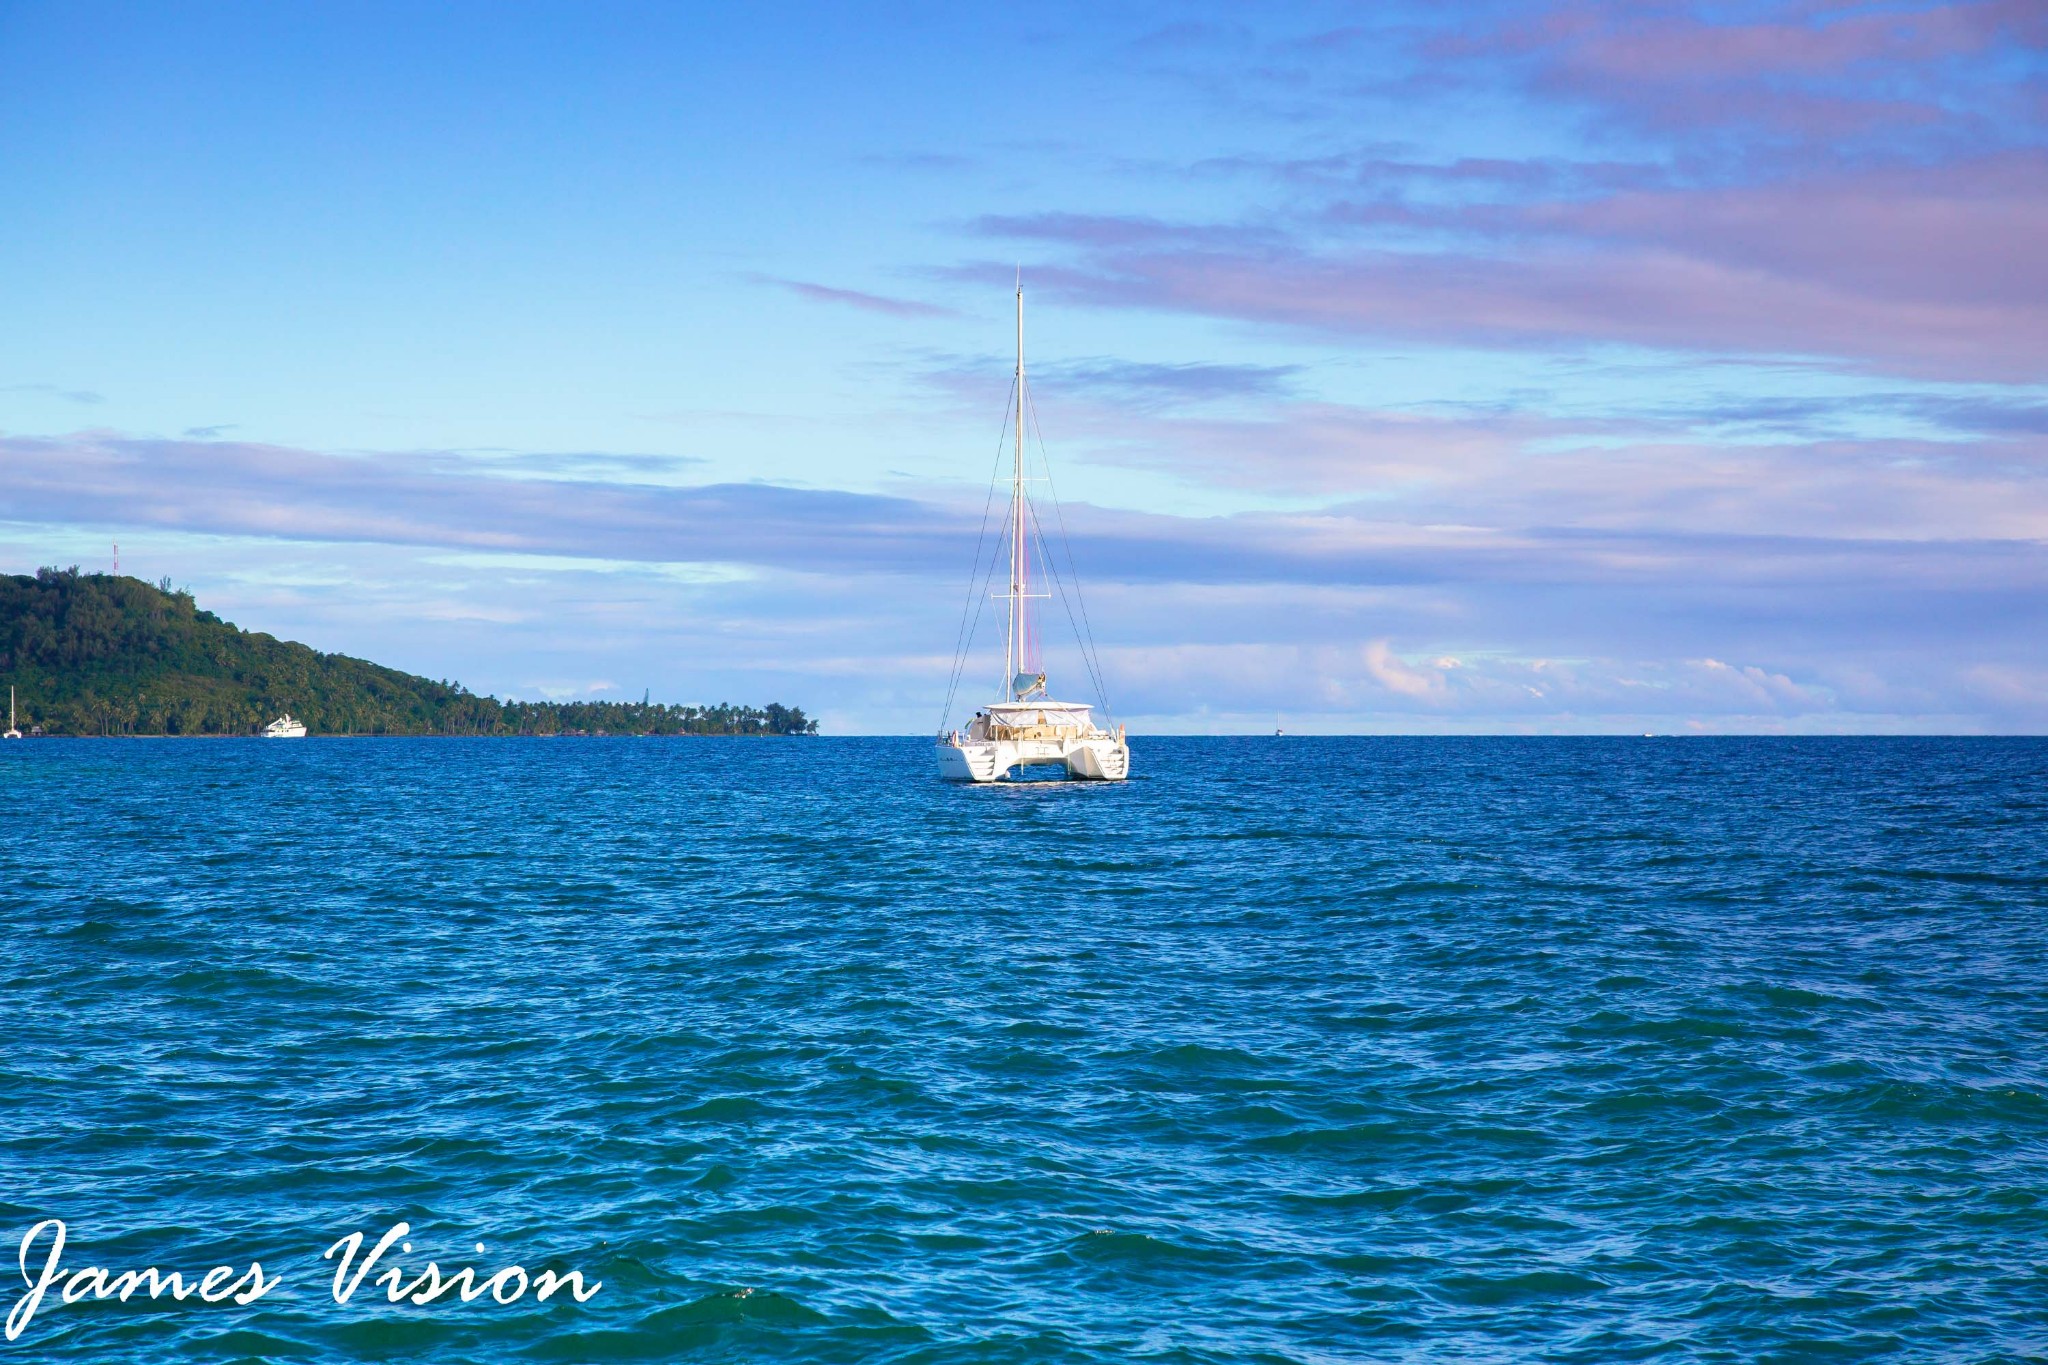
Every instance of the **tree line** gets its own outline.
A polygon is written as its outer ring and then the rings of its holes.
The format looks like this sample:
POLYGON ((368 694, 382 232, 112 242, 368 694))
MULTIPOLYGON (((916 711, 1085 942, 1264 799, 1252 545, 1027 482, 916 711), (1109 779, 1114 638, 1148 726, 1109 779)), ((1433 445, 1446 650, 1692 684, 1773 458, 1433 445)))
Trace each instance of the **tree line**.
POLYGON ((246 735, 287 711, 319 735, 815 735, 817 724, 796 707, 612 702, 521 702, 474 694, 457 682, 429 679, 236 627, 197 605, 189 592, 108 574, 83 574, 76 568, 42 568, 34 575, 0 575, 0 684, 17 688, 20 728, 50 735, 246 735))

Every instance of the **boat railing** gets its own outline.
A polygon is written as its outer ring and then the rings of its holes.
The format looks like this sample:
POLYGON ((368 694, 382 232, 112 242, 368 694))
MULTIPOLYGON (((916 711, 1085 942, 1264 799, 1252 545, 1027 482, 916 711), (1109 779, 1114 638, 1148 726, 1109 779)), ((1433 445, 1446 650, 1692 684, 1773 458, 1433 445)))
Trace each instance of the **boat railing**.
POLYGON ((988 728, 989 738, 999 740, 1056 740, 1077 737, 1085 734, 1081 726, 1051 724, 1005 725, 992 722, 988 728))

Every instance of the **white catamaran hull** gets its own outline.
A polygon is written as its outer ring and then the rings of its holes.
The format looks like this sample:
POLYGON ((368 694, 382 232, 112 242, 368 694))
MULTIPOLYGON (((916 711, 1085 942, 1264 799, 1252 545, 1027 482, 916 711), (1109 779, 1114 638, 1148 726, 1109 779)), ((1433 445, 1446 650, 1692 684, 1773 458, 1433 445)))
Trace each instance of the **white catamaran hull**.
MULTIPOLYGON (((1005 602, 1004 669, 998 699, 980 708, 964 730, 940 731, 934 753, 942 780, 980 784, 1002 781, 1018 768, 1061 767, 1071 779, 1120 782, 1129 776, 1130 754, 1123 727, 1105 728, 1094 723, 1091 703, 1055 700, 1047 691, 1047 676, 1038 660, 1037 636, 1030 623, 1029 601, 1050 596, 1043 588, 1033 592, 1032 536, 1037 523, 1028 501, 1024 449, 1025 414, 1029 405, 1023 349, 1023 297, 1020 283, 1017 295, 1017 360, 1011 406, 1015 419, 1010 501, 1004 536, 1008 551, 1008 591, 989 595, 1005 602)), ((956 687, 974 634, 963 605, 962 629, 953 678, 956 687)), ((1084 629, 1077 623, 1076 634, 1100 693, 1100 666, 1084 629)), ((1068 590, 1040 537, 1043 562, 1064 601, 1068 590)), ((946 721, 952 717, 953 692, 948 691, 946 721)))
POLYGON ((935 751, 941 778, 951 781, 986 783, 997 782, 1018 766, 1063 766, 1071 779, 1125 781, 1129 772, 1129 745, 1109 738, 1082 738, 1066 740, 1015 740, 940 742, 935 751))

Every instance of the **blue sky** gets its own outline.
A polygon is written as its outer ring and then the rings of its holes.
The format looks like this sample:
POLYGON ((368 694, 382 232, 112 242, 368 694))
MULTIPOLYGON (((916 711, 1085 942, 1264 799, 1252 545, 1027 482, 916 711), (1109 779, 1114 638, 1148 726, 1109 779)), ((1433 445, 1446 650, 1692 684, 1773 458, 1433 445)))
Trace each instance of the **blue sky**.
MULTIPOLYGON (((1010 278, 1024 269, 1038 401, 1117 712, 1140 728, 1449 731, 2038 731, 2048 726, 2048 264, 2048 20, 2031 4, 1594 4, 1464 6, 707 7, 605 5, 148 7, 0 3, 0 565, 73 563, 172 578, 238 624, 505 694, 787 700, 843 731, 919 732, 935 726, 1008 377, 1010 278)), ((1056 684, 1082 670, 1047 632, 1056 684)))

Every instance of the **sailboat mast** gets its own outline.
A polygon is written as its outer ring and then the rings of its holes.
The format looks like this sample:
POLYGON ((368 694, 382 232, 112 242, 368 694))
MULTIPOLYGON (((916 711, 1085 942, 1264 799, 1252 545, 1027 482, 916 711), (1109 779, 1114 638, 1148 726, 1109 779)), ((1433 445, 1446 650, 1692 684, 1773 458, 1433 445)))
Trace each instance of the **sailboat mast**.
POLYGON ((1016 294, 1017 359, 1016 364, 1016 416, 1012 504, 1010 610, 1003 695, 1009 699, 1016 699, 1016 678, 1023 670, 1026 647, 1025 634, 1027 627, 1025 585, 1027 544, 1024 481, 1024 407, 1026 399, 1023 336, 1023 300, 1020 277, 1016 294))

